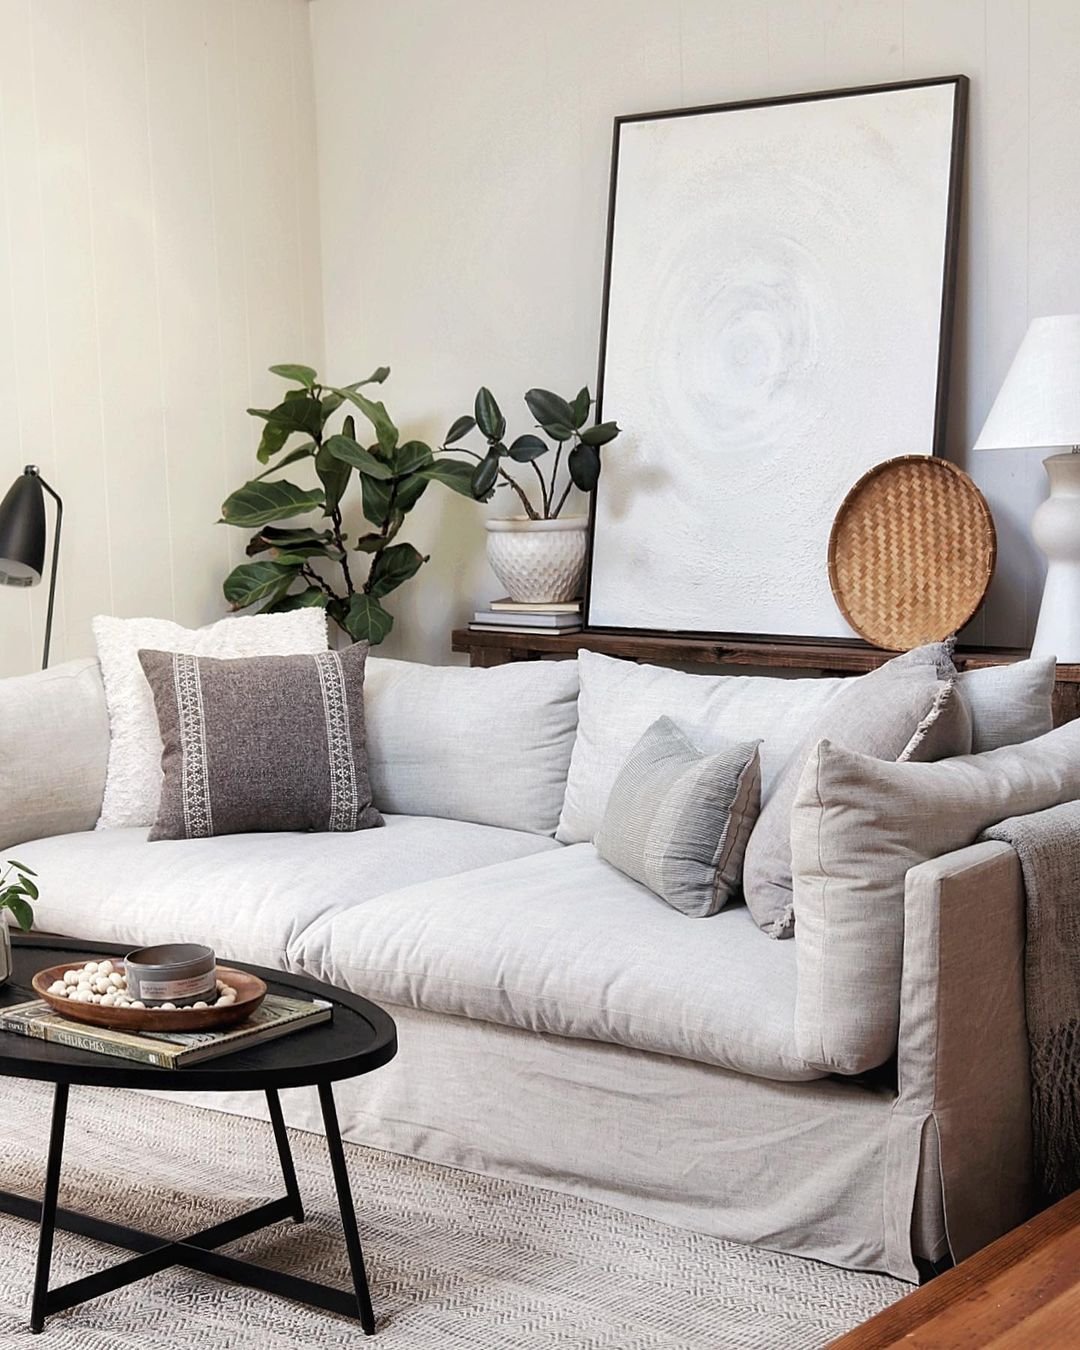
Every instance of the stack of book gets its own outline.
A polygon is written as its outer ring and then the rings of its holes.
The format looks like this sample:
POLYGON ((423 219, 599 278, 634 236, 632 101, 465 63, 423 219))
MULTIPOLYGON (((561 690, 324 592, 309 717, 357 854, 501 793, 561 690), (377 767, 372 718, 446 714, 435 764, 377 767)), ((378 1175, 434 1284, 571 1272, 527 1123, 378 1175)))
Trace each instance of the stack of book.
POLYGON ((575 633, 582 630, 581 600, 556 603, 540 604, 516 602, 505 598, 492 601, 487 610, 478 610, 469 626, 471 631, 534 635, 538 633, 553 634, 575 633))

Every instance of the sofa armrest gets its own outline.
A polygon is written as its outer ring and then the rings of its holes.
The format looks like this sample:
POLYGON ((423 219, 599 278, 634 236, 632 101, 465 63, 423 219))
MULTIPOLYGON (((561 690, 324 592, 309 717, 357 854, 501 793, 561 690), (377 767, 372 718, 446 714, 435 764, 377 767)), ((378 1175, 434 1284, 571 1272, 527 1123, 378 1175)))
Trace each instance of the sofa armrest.
POLYGON ((1024 995, 1025 900, 1019 860, 1013 849, 1003 843, 979 843, 912 868, 906 876, 897 1114, 911 1122, 921 1121, 919 1184, 914 1206, 915 1226, 933 1226, 933 1210, 943 1202, 945 1228, 954 1260, 962 1259, 1029 1216, 1033 1202, 1030 1083, 1024 995))
POLYGON ((100 672, 97 661, 84 658, 37 673, 0 680, 0 849, 41 837, 92 829, 100 813, 109 751, 109 722, 100 672))

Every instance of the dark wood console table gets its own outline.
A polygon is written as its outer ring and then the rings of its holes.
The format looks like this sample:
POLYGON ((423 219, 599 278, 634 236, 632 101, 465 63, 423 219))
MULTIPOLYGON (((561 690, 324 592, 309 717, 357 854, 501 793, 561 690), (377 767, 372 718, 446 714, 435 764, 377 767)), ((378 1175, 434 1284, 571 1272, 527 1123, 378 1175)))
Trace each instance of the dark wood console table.
MULTIPOLYGON (((486 633, 462 628, 452 633, 452 651, 469 654, 471 666, 491 667, 519 661, 573 656, 579 648, 619 658, 660 665, 671 664, 717 665, 798 671, 821 675, 865 674, 891 658, 895 653, 856 642, 796 641, 744 638, 726 640, 581 632, 566 635, 542 633, 532 634, 486 633)), ((1058 665, 1054 702, 1055 725, 1080 717, 1080 665, 1058 665)), ((958 648, 954 661, 959 670, 1010 664, 1027 656, 1023 649, 991 648, 958 648)))

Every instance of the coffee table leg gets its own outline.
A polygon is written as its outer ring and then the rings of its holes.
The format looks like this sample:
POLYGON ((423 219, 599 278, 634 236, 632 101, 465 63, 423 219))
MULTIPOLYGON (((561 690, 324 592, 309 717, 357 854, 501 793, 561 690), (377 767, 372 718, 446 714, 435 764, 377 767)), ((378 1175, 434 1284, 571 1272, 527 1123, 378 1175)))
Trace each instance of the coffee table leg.
POLYGON ((292 1205, 292 1217, 296 1223, 304 1223, 305 1215, 278 1091, 269 1088, 266 1092, 270 1118, 273 1129, 288 1198, 292 1205))
POLYGON ((32 1333, 39 1333, 43 1330, 51 1264, 69 1092, 69 1084, 61 1082, 55 1086, 46 1179, 41 1211, 39 1239, 30 1325, 32 1333))
POLYGON ((354 1206, 331 1083, 320 1083, 318 1089, 330 1158, 360 1320, 364 1332, 369 1335, 374 1334, 375 1322, 366 1275, 361 1244, 356 1222, 354 1206))

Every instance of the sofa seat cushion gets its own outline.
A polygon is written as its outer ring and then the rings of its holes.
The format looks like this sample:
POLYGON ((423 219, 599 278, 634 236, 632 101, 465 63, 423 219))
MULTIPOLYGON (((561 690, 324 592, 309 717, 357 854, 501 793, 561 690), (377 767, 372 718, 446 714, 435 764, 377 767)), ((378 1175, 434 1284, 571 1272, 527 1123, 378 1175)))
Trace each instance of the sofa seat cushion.
POLYGON ((561 846, 534 834, 432 818, 387 816, 385 829, 348 833, 263 833, 147 843, 147 830, 132 828, 56 836, 20 846, 19 859, 37 872, 42 897, 35 907, 37 928, 73 937, 116 942, 118 949, 166 940, 207 942, 222 957, 287 969, 287 950, 308 925, 386 891, 561 846))
POLYGON ((707 919, 688 918, 599 858, 592 844, 580 844, 387 893, 311 924, 289 944, 291 966, 379 1001, 570 1037, 602 1041, 698 1061, 766 1078, 794 1081, 825 1076, 798 1056, 794 1049, 795 945, 772 942, 758 930, 742 904, 707 919))

